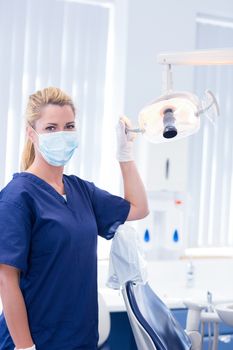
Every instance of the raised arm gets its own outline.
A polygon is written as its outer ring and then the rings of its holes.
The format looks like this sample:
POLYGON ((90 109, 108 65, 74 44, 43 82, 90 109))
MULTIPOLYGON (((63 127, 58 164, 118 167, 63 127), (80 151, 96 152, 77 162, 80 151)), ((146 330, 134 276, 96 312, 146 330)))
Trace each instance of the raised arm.
POLYGON ((124 196, 131 204, 130 211, 127 220, 135 220, 143 218, 149 214, 148 204, 145 189, 142 181, 133 158, 132 148, 135 135, 131 133, 127 134, 125 128, 126 130, 126 125, 130 127, 130 123, 127 117, 121 117, 117 126, 117 158, 120 162, 120 166, 123 178, 124 188, 124 196))

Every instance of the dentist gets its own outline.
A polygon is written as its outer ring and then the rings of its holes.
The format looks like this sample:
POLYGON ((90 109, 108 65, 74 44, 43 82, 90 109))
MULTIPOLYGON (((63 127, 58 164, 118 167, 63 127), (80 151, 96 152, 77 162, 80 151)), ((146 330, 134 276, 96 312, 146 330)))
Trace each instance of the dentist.
POLYGON ((113 195, 74 175, 63 174, 64 165, 69 161, 78 145, 78 141, 75 120, 75 108, 71 98, 58 88, 50 87, 37 92, 29 97, 26 113, 26 140, 22 158, 21 172, 14 174, 12 179, 0 193, 0 293, 4 312, 0 316, 0 350, 26 349, 31 350, 96 350, 98 341, 97 267, 97 234, 109 240, 113 237, 118 226, 128 220, 138 220, 148 215, 148 206, 144 187, 134 163, 132 154, 133 140, 126 135, 125 128, 128 123, 126 118, 120 118, 117 128, 117 136, 118 144, 117 157, 120 163, 124 186, 124 198, 113 195))

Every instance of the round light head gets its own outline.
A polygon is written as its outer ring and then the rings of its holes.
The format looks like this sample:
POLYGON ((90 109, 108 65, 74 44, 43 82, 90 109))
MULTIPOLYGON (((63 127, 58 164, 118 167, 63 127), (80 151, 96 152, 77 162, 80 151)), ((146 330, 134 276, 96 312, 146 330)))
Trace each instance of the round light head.
POLYGON ((176 121, 173 114, 173 110, 172 108, 168 108, 166 109, 165 109, 163 113, 164 113, 163 120, 164 126, 163 137, 167 139, 170 139, 176 136, 177 134, 177 130, 175 124, 176 121))
POLYGON ((195 95, 185 92, 175 92, 168 95, 164 95, 144 108, 139 114, 139 122, 140 128, 144 130, 144 136, 151 142, 156 143, 167 142, 179 139, 197 132, 200 126, 200 119, 198 115, 199 100, 195 95))

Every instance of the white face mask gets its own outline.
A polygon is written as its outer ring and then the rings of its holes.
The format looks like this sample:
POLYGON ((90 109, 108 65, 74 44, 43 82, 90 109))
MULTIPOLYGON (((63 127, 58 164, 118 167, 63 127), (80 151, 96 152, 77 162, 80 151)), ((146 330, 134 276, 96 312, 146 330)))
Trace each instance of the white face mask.
POLYGON ((39 140, 38 150, 46 161, 51 165, 56 166, 63 166, 69 161, 78 145, 78 136, 77 131, 64 131, 48 133, 39 134, 33 129, 38 136, 39 140))

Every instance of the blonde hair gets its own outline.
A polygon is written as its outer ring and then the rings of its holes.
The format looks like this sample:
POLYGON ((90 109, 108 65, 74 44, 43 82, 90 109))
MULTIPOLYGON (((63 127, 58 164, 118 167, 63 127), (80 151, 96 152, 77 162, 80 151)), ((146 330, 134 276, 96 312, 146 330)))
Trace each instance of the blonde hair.
MULTIPOLYGON (((68 105, 70 106, 75 114, 75 108, 72 99, 64 92, 60 89, 55 87, 49 87, 39 91, 29 96, 28 103, 26 109, 26 125, 31 125, 34 129, 35 123, 41 116, 41 109, 49 104, 61 106, 68 105)), ((26 135, 24 147, 21 159, 21 171, 26 171, 33 162, 35 157, 35 153, 34 146, 30 139, 26 135)))

